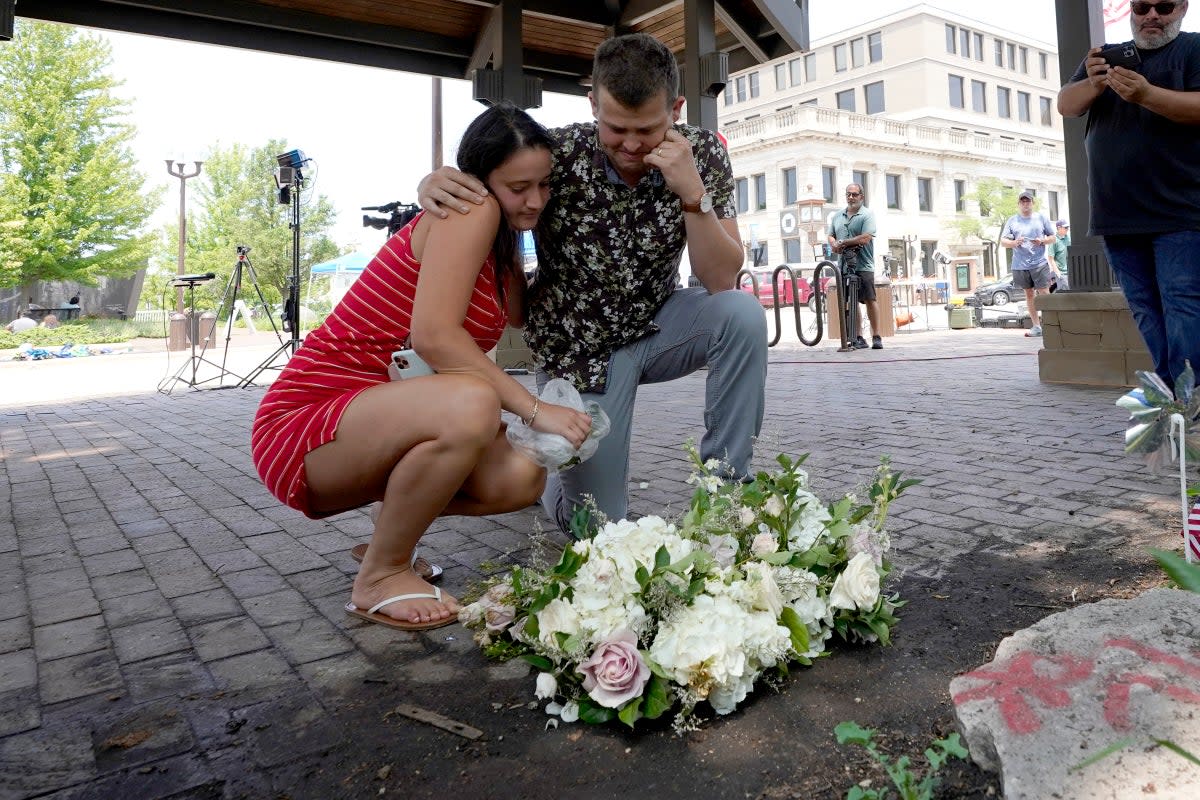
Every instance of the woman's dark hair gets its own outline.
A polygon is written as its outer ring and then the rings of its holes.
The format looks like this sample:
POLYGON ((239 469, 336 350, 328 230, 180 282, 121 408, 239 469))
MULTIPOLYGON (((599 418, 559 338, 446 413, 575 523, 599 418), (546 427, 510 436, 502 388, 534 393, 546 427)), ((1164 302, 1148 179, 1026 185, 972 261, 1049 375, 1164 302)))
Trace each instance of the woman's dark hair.
MULTIPOLYGON (((457 151, 458 168, 486 183, 489 175, 515 153, 523 148, 544 148, 553 153, 554 143, 548 131, 522 110, 509 103, 501 103, 486 110, 471 123, 464 134, 457 151)), ((514 277, 523 277, 523 267, 519 259, 518 235, 502 214, 493 249, 498 269, 497 286, 502 300, 504 296, 503 274, 509 273, 514 277)))

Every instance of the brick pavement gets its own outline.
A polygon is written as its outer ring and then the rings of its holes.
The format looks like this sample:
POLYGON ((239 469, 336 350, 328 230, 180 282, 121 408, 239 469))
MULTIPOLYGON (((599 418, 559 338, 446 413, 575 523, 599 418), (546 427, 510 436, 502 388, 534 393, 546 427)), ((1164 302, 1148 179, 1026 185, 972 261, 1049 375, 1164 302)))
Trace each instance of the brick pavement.
MULTIPOLYGON (((354 698, 380 683, 420 688, 420 703, 447 711, 494 734, 503 727, 491 705, 531 700, 531 687, 508 666, 486 664, 459 626, 412 635, 353 620, 342 611, 355 567, 347 550, 369 535, 370 521, 362 510, 315 522, 277 504, 256 479, 248 454, 247 429, 263 389, 135 394, 21 406, 7 381, 9 404, 0 407, 0 797, 314 796, 315 776, 358 735, 354 698), (467 691, 453 682, 465 671, 474 676, 467 691)), ((969 330, 899 335, 883 350, 846 353, 785 343, 772 350, 766 422, 756 460, 765 469, 777 452, 807 452, 816 489, 828 495, 865 480, 883 452, 905 473, 925 479, 894 508, 891 524, 898 565, 908 574, 933 579, 976 558, 1008 559, 1081 548, 1172 547, 1178 511, 1172 479, 1151 477, 1139 462, 1120 454, 1124 417, 1113 404, 1117 390, 1044 385, 1037 382, 1036 342, 1015 331, 969 330)), ((644 388, 638 402, 630 509, 641 514, 681 508, 687 497, 682 441, 700 435, 704 372, 675 383, 644 388)), ((536 509, 501 516, 440 521, 422 541, 423 553, 446 568, 445 588, 460 594, 490 566, 529 559, 530 531, 547 523, 536 509)), ((433 776, 455 737, 410 723, 399 728, 409 766, 433 776)), ((515 754, 495 739, 491 757, 549 759, 549 769, 572 756, 557 744, 535 757, 525 744, 515 754)), ((688 796, 714 780, 720 764, 693 770, 663 796, 688 796)), ((577 746, 618 763, 620 740, 599 732, 577 746)), ((440 794, 445 783, 379 781, 415 795, 440 794)), ((712 744, 743 736, 736 717, 713 725, 712 744)), ((620 769, 651 776, 660 766, 636 755, 620 769)), ((363 759, 373 774, 390 756, 377 742, 363 759)), ((472 768, 503 776, 503 763, 484 759, 472 768)))

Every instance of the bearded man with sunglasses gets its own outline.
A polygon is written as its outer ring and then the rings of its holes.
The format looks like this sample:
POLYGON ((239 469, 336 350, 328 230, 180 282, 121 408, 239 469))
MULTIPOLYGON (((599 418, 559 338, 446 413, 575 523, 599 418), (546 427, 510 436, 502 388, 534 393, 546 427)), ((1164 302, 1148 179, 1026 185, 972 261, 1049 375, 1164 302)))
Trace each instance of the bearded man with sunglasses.
POLYGON ((1156 372, 1172 387, 1187 361, 1200 371, 1200 34, 1179 31, 1189 2, 1146 2, 1130 2, 1133 42, 1141 61, 1133 68, 1110 65, 1094 47, 1058 96, 1058 110, 1066 117, 1088 116, 1085 139, 1089 163, 1092 235, 1102 236, 1106 254, 1152 357, 1156 372))

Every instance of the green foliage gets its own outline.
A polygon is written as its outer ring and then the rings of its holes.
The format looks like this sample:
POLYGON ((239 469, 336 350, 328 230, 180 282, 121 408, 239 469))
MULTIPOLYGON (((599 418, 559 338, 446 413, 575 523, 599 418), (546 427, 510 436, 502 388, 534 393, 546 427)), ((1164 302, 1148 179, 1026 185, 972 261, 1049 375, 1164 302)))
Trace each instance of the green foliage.
POLYGON ((64 345, 115 343, 127 341, 138 336, 138 329, 134 323, 117 320, 93 320, 74 323, 66 323, 51 329, 39 327, 18 333, 11 333, 0 329, 0 350, 13 349, 27 342, 37 348, 58 348, 64 345))
POLYGON ((145 178, 137 170, 130 146, 135 129, 123 120, 128 104, 111 93, 120 83, 105 73, 111 62, 109 45, 98 37, 78 35, 74 27, 19 21, 14 40, 0 48, 0 183, 0 286, 22 286, 38 280, 64 280, 94 285, 97 276, 127 276, 146 264, 151 238, 141 232, 159 202, 159 194, 144 191, 145 178))
MULTIPOLYGON (((223 296, 237 262, 237 245, 251 246, 250 263, 268 305, 279 303, 286 297, 292 261, 291 205, 280 204, 273 176, 277 155, 290 149, 283 139, 273 139, 254 149, 242 144, 213 147, 206 156, 201 174, 189 184, 189 211, 187 225, 186 270, 191 273, 212 271, 218 278, 196 288, 197 307, 214 308, 223 296)), ((339 248, 327 234, 337 216, 328 199, 306 187, 301 196, 300 278, 302 291, 313 265, 337 256, 339 248)), ((171 225, 160 239, 156 261, 166 273, 175 273, 177 264, 178 230, 171 225)), ((259 302, 247 269, 243 270, 240 298, 252 306, 259 302)))
MULTIPOLYGON (((835 735, 839 744, 849 744, 864 747, 874 760, 882 766, 896 789, 900 800, 930 800, 940 780, 936 775, 952 756, 965 760, 969 754, 961 744, 957 733, 935 741, 923 753, 929 768, 921 778, 913 768, 911 759, 907 756, 901 756, 894 761, 880 750, 874 741, 875 730, 863 728, 853 721, 845 721, 835 726, 835 735)), ((885 800, 893 796, 891 790, 869 788, 856 784, 847 791, 846 800, 885 800)))
POLYGON ((1188 563, 1185 558, 1171 552, 1152 548, 1150 551, 1165 573, 1180 587, 1189 591, 1200 593, 1200 563, 1188 563))
MULTIPOLYGON (((973 191, 967 194, 968 199, 976 201, 980 208, 980 215, 959 215, 953 220, 952 224, 963 240, 973 237, 980 239, 998 242, 1002 225, 1017 211, 1019 188, 1006 185, 1002 180, 994 178, 984 178, 977 182, 973 191)), ((1004 260, 1004 251, 1000 251, 1001 262, 1004 260)), ((1035 211, 1040 202, 1035 198, 1035 211)))

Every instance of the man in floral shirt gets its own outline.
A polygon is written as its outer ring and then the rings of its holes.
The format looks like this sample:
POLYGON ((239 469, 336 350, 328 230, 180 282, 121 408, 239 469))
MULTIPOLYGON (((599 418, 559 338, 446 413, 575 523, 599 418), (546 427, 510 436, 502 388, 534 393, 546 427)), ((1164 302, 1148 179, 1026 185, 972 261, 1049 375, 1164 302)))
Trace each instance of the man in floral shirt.
MULTIPOLYGON (((745 259, 735 218, 734 185, 727 153, 713 132, 678 123, 683 104, 676 61, 667 47, 646 33, 610 38, 596 50, 590 99, 595 121, 553 130, 557 143, 550 199, 537 232, 538 272, 530 293, 525 337, 540 364, 539 386, 552 377, 569 378, 587 400, 597 401, 610 417, 612 429, 591 460, 549 478, 543 503, 563 530, 588 495, 611 520, 626 517, 631 424, 637 386, 676 379, 707 366, 705 425, 700 456, 724 461, 733 477, 748 473, 754 440, 762 425, 766 364, 766 318, 753 295, 735 289, 735 278, 745 259), (676 289, 679 261, 686 242, 700 288, 676 289)), ((486 189, 475 179, 445 167, 421 182, 420 205, 444 217, 443 204, 467 213, 466 199, 479 204, 486 189)))

